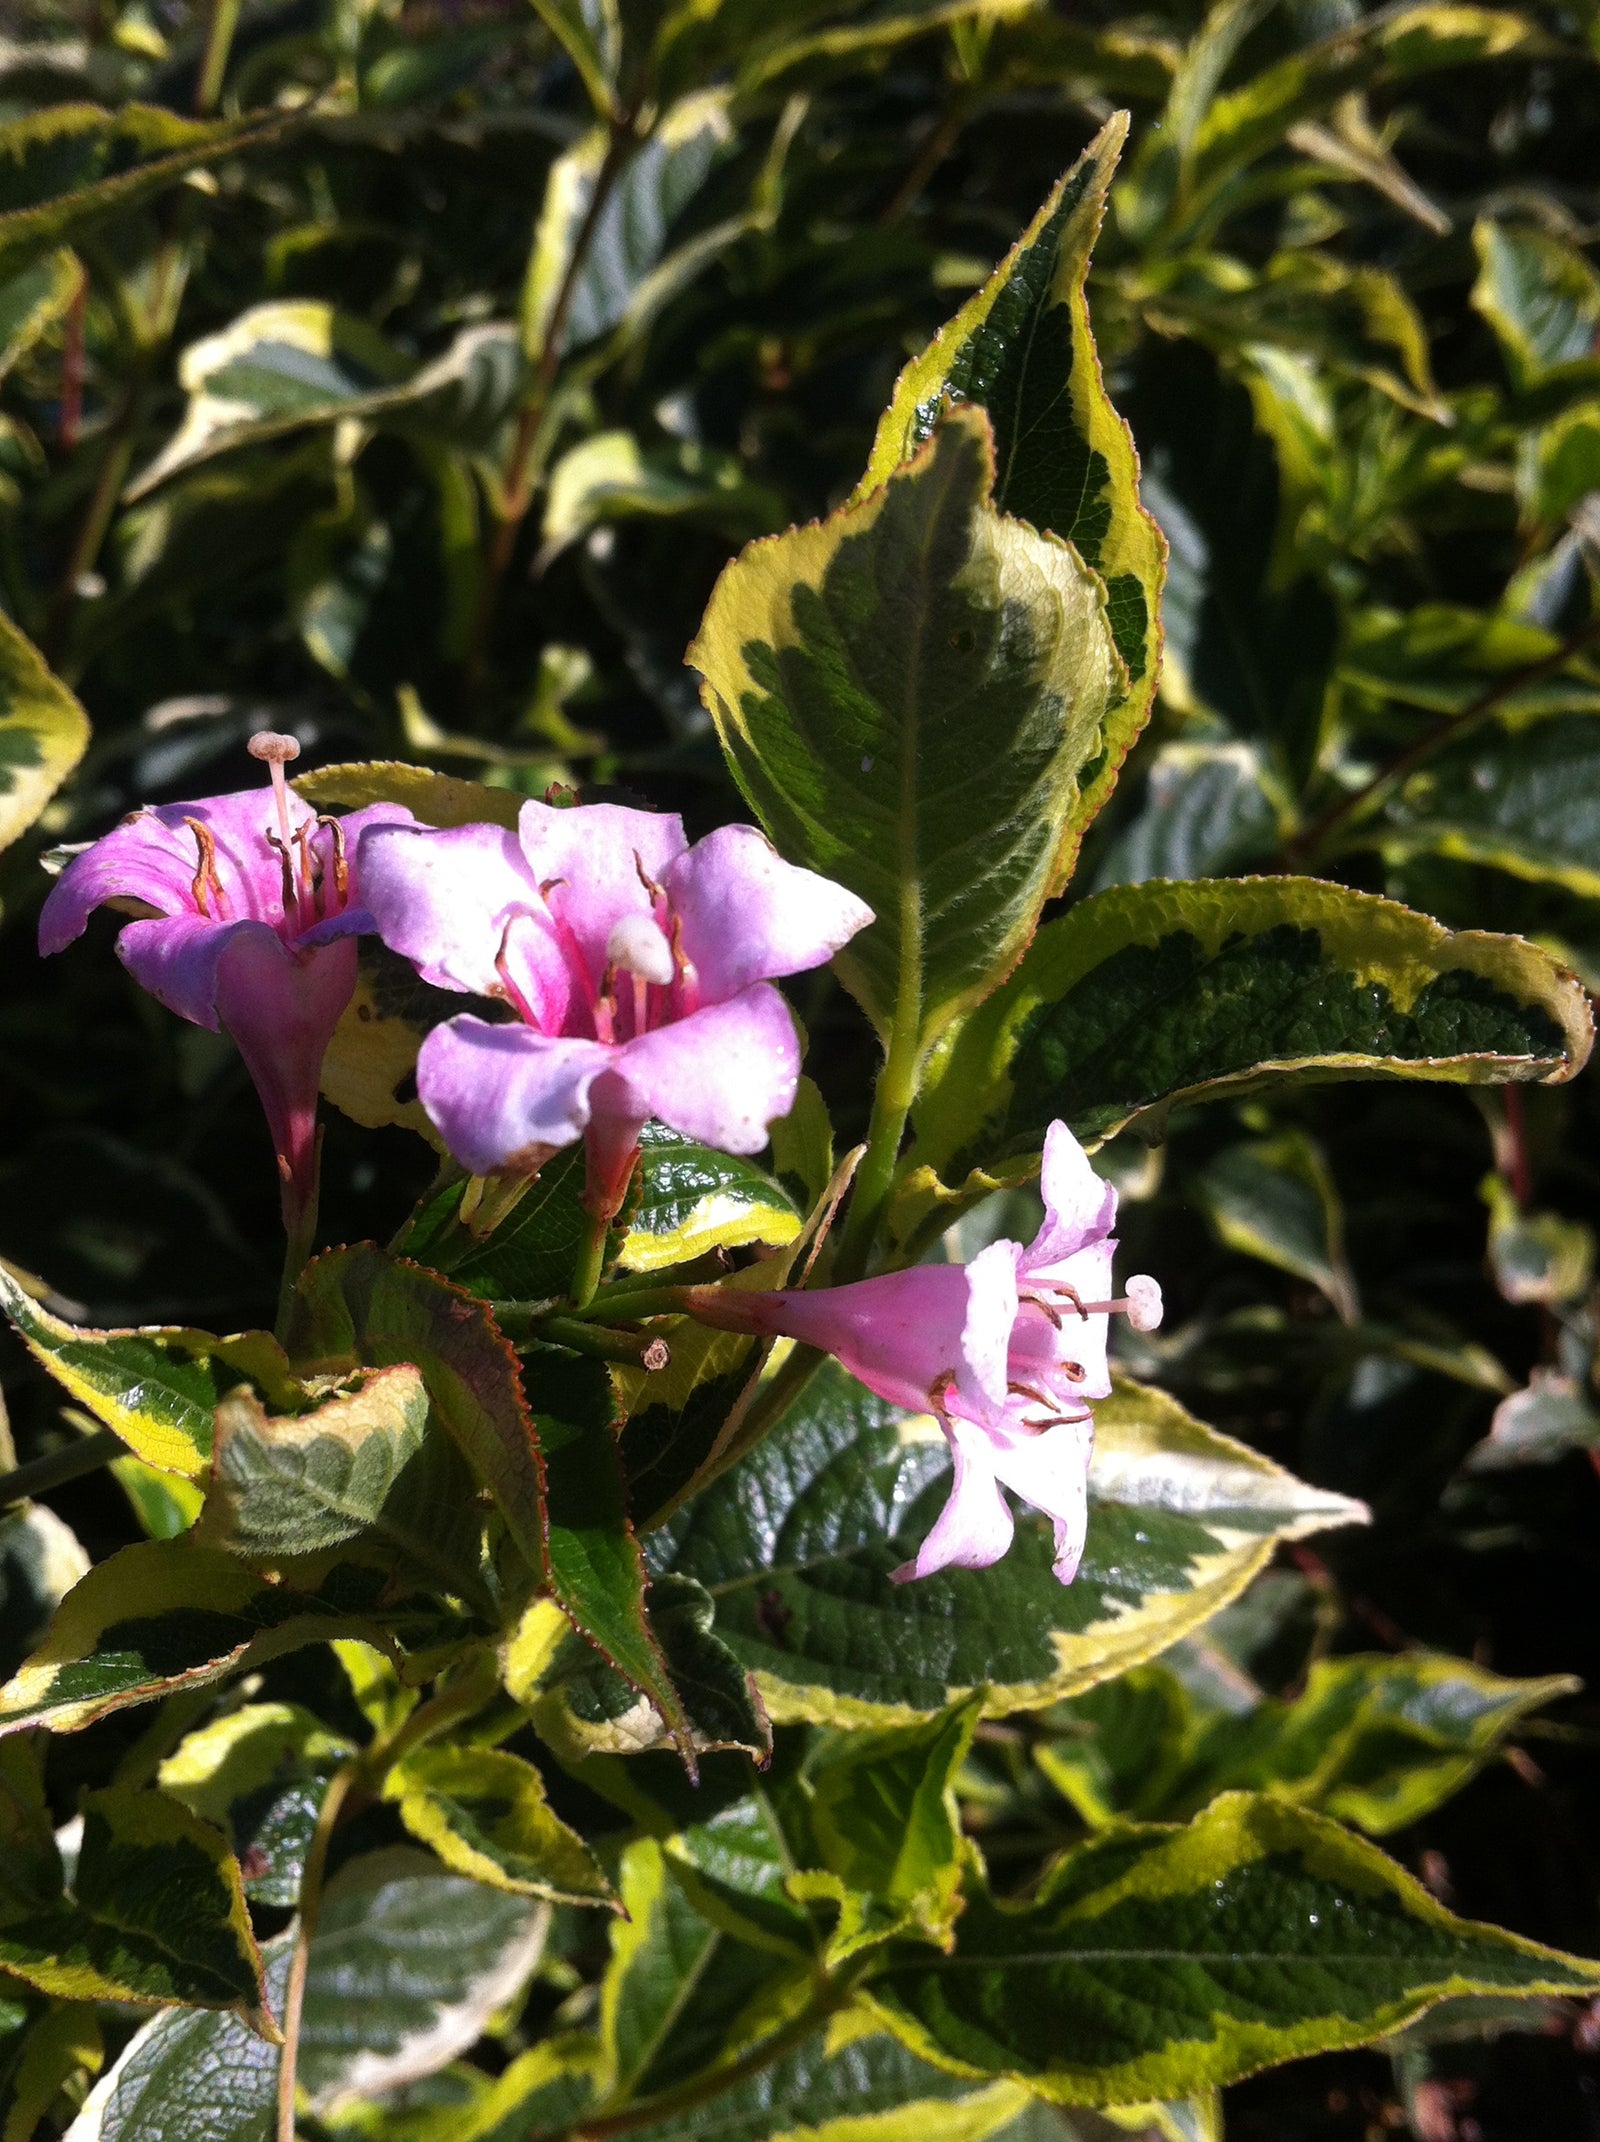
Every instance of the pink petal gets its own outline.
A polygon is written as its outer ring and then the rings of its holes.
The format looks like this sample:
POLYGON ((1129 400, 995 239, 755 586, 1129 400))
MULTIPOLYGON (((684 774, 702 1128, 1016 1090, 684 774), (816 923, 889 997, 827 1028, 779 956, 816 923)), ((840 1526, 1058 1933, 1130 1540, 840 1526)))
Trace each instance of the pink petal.
POLYGON ((1047 1211, 1044 1224, 1023 1259, 1024 1274, 1054 1266, 1084 1246, 1107 1236, 1115 1222, 1116 1192, 1096 1175, 1083 1149, 1063 1121, 1051 1123, 1045 1141, 1040 1185, 1047 1211))
POLYGON ((639 1098, 641 1115, 653 1115, 685 1136, 730 1153, 753 1154, 766 1145, 769 1124, 793 1107, 801 1056, 792 1018, 780 993, 763 982, 722 1003, 707 1005, 689 1016, 616 1046, 614 1068, 639 1098))
POLYGON ((1079 1251, 1041 1272, 1024 1267, 1020 1280, 1024 1289, 1033 1283, 1051 1300, 1060 1322, 1053 1325, 1043 1311, 1025 1303, 1012 1333, 1011 1379, 1050 1385, 1059 1382, 1062 1390, 1076 1398, 1099 1398, 1110 1394, 1107 1352, 1110 1317, 1104 1313, 1082 1315, 1073 1307, 1072 1293, 1085 1304, 1107 1301, 1111 1294, 1114 1244, 1110 1240, 1079 1251), (1082 1374, 1065 1375, 1065 1363, 1082 1374))
MULTIPOLYGON (((279 830, 271 789, 263 787, 227 795, 143 809, 110 831, 69 864, 44 903, 39 926, 40 951, 54 954, 81 934, 92 910, 114 900, 141 902, 168 916, 199 913, 194 888, 202 856, 188 818, 203 823, 211 835, 223 901, 212 921, 278 920, 282 911, 281 862, 266 836, 279 830)), ((291 791, 288 812, 295 828, 314 814, 291 791)))
POLYGON ((577 1141, 590 1120, 590 1087, 608 1070, 615 1052, 598 1041, 547 1037, 522 1024, 496 1024, 465 1014, 433 1029, 423 1041, 417 1064, 418 1096, 456 1161, 477 1175, 515 1167, 537 1167, 551 1152, 577 1141))
POLYGON ((267 923, 250 920, 221 925, 191 913, 134 921, 121 931, 115 943, 118 955, 138 983, 178 1016, 214 1031, 218 1025, 218 965, 229 946, 239 936, 262 939, 283 952, 278 932, 267 923))
POLYGON ((560 808, 529 800, 519 812, 518 836, 527 869, 537 883, 548 885, 552 910, 573 934, 597 991, 606 965, 606 949, 616 923, 626 914, 651 915, 654 904, 639 871, 660 884, 687 844, 677 815, 638 811, 607 804, 560 808))
POLYGON ((696 969, 703 997, 715 1001, 734 995, 753 983, 816 968, 873 919, 873 911, 847 889, 824 877, 784 861, 763 834, 749 826, 731 824, 703 838, 672 864, 665 881, 669 905, 682 918, 683 950, 696 969))
MULTIPOLYGON (((308 1209, 315 1194, 316 1114, 322 1060, 335 1026, 354 992, 358 950, 352 937, 317 949, 289 950, 275 932, 258 925, 244 925, 226 934, 215 964, 215 1006, 250 1072, 268 1120, 279 1165, 286 1219, 292 1222, 308 1209)), ((161 924, 141 923, 124 932, 160 929, 161 924)))
POLYGON ((360 835, 356 861, 360 901, 386 945, 413 962, 424 980, 443 988, 483 995, 499 995, 503 986, 495 963, 504 944, 514 980, 545 1028, 560 1031, 571 991, 566 962, 549 926, 544 901, 514 832, 476 823, 451 829, 378 825, 360 835))
POLYGON ((945 1567, 984 1568, 999 1560, 1012 1544, 1014 1521, 994 1474, 991 1451, 982 1430, 958 1420, 950 1422, 948 1432, 954 1461, 954 1479, 949 1499, 912 1562, 902 1565, 891 1574, 897 1583, 924 1578, 945 1567))
POLYGON ((892 1404, 923 1412, 933 1405, 936 1385, 959 1370, 961 1337, 968 1304, 967 1274, 958 1266, 930 1264, 833 1288, 741 1295, 738 1307, 747 1327, 789 1336, 833 1354, 856 1379, 892 1404))
POLYGON ((1022 1252, 1017 1244, 1001 1239, 990 1244, 964 1268, 968 1286, 967 1308, 961 1335, 961 1360, 957 1388, 973 1417, 986 1423, 1004 1415, 1007 1398, 1008 1360, 1012 1331, 1018 1315, 1017 1265, 1022 1252))
POLYGON ((1054 1521, 1056 1543, 1055 1573, 1062 1583, 1071 1583, 1082 1555, 1087 1528, 1087 1477, 1094 1439, 1093 1421, 1086 1418, 1040 1432, 1023 1429, 994 1443, 992 1465, 999 1480, 1054 1521))

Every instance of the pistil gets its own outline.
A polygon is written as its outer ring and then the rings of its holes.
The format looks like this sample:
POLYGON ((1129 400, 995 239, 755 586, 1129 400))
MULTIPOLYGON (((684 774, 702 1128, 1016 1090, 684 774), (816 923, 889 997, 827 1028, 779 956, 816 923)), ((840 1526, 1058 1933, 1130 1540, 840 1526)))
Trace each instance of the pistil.
POLYGON ((284 923, 298 933, 317 920, 312 890, 310 864, 302 836, 293 826, 284 766, 299 757, 301 748, 296 737, 263 730, 251 736, 246 747, 252 757, 268 766, 279 828, 278 836, 266 835, 269 844, 279 853, 283 876, 284 923))

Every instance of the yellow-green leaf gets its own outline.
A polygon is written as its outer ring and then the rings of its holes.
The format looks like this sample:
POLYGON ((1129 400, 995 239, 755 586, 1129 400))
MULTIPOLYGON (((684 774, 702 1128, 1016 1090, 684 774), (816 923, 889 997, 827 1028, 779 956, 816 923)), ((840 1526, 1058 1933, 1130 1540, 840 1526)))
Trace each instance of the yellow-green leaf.
POLYGON ((51 673, 42 656, 5 616, 0 613, 0 848, 10 844, 33 824, 55 792, 82 757, 90 736, 89 720, 74 695, 51 673))

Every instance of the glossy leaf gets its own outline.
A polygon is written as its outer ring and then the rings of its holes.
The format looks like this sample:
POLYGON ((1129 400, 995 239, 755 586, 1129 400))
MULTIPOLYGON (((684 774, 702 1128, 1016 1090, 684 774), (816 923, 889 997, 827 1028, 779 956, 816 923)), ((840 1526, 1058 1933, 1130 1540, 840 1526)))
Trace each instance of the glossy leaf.
POLYGON ((12 1672, 42 1635, 63 1597, 89 1572, 90 1558, 68 1525, 48 1505, 33 1503, 0 1511, 0 1650, 0 1671, 12 1672))
POLYGON ((105 1332, 69 1325, 46 1310, 0 1265, 0 1304, 30 1352, 76 1401, 121 1438, 137 1456, 158 1469, 194 1477, 203 1472, 211 1455, 214 1411, 224 1394, 245 1380, 256 1381, 287 1404, 296 1390, 284 1352, 267 1333, 252 1333, 221 1339, 204 1332, 159 1327, 105 1332))
POLYGON ((1115 838, 1096 869, 1093 890, 1157 879, 1188 879, 1229 873, 1267 860, 1278 845, 1279 830, 1259 750, 1242 742, 1213 743, 1181 741, 1164 746, 1151 761, 1144 797, 1133 818, 1115 838))
POLYGON ((73 694, 52 674, 41 655, 9 619, 0 614, 0 848, 14 841, 35 822, 52 796, 83 756, 91 734, 87 716, 73 694))
POLYGON ((1057 891, 1070 875, 1080 838, 1115 783, 1118 768, 1149 714, 1159 665, 1159 604, 1166 552, 1160 529, 1138 501, 1138 461, 1130 432, 1106 393, 1089 323, 1085 278, 1128 123, 1121 113, 1107 123, 983 286, 902 373, 879 428, 858 497, 883 481, 926 442, 943 407, 973 401, 987 410, 994 428, 996 471, 994 502, 1002 511, 1069 540, 1106 587, 1106 614, 1130 682, 1127 696, 1108 709, 1103 732, 1081 778, 1082 791, 1062 835, 1051 888, 1057 891))
POLYGON ((1364 1518, 1363 1506, 1303 1485, 1258 1455, 1202 1426, 1166 1395, 1130 1384, 1098 1408, 1087 1552, 1077 1582, 1065 1588, 1052 1577, 1048 1529, 1024 1519, 1008 1556, 986 1572, 951 1571, 914 1585, 894 1585, 889 1573, 915 1550, 949 1492, 948 1450, 930 1419, 909 1421, 828 1366, 774 1435, 646 1541, 653 1568, 697 1577, 716 1597, 718 1633, 753 1673, 772 1718, 877 1727, 928 1715, 983 1687, 986 1716, 1045 1705, 1155 1654, 1231 1600, 1271 1557, 1277 1540, 1364 1518))
POLYGON ((720 530, 738 542, 769 531, 785 518, 780 499, 745 479, 738 460, 687 441, 647 449, 631 431, 598 432, 569 450, 552 467, 546 497, 539 561, 542 567, 593 528, 633 517, 679 519, 720 530))
POLYGON ((354 1635, 392 1649, 392 1629, 403 1628, 423 1643, 448 1641, 458 1626, 437 1615, 374 1618, 375 1598, 352 1604, 267 1583, 227 1553, 200 1550, 181 1540, 136 1543, 96 1565, 65 1598, 40 1646, 0 1692, 0 1736, 38 1724, 52 1731, 75 1731, 112 1711, 184 1688, 204 1686, 308 1643, 354 1635))
POLYGON ((973 1894, 959 1922, 954 1955, 909 1957, 874 1982, 872 2003, 916 2051, 966 2073, 1010 2076, 1057 2101, 1095 2103, 1184 2094, 1303 2053, 1364 2043, 1402 2024, 1442 1997, 1470 1992, 1585 1993, 1600 1980, 1599 1966, 1450 1915, 1401 1869, 1330 1821, 1268 1798, 1229 1793, 1186 1828, 1121 1830, 1058 1861, 1035 1901, 1019 1909, 973 1894))
POLYGON ((1552 377, 1573 374, 1600 380, 1596 346, 1600 333, 1600 274, 1576 246, 1531 222, 1514 224, 1485 217, 1473 229, 1480 270, 1471 302, 1494 328, 1515 383, 1530 387, 1552 377))
POLYGON ((1097 1142, 1136 1121, 1155 1136, 1175 1104, 1253 1091, 1287 1078, 1386 1077, 1471 1084, 1513 1080, 1564 1081, 1581 1069, 1593 1044, 1590 1011, 1579 984, 1546 954, 1518 938, 1481 932, 1455 932, 1394 903, 1308 878, 1121 887, 1092 897, 1041 930, 1018 970, 963 1028, 919 1106, 914 1160, 943 1166, 986 1120, 1009 1149, 1026 1150, 1058 1114, 1084 1139, 1097 1142))
POLYGON ((1528 1386, 1505 1397, 1496 1408, 1489 1436, 1470 1451, 1465 1466, 1472 1472, 1490 1472, 1525 1464, 1548 1463, 1574 1452, 1600 1449, 1600 1410, 1585 1382, 1558 1370, 1537 1367, 1528 1386))
POLYGON ((65 248, 44 256, 0 284, 0 379, 65 316, 83 285, 83 272, 74 255, 65 248))
POLYGON ((387 1775, 384 1796, 396 1802, 405 1827, 455 1872, 510 1893, 578 1904, 611 1903, 612 1887, 580 1836, 550 1810, 539 1771, 520 1757, 502 1750, 464 1746, 424 1746, 415 1750, 387 1775))
POLYGON ((0 1920, 0 1967, 46 1992, 70 2000, 114 1999, 233 2008, 253 2027, 272 2033, 263 2003, 260 1960, 244 1901, 239 1868, 220 1832, 162 1794, 112 1787, 88 1796, 72 1901, 38 1914, 0 1920))
POLYGON ((651 1272, 691 1261, 716 1249, 739 1248, 754 1244, 783 1248, 800 1233, 802 1215, 782 1187, 754 1163, 695 1144, 653 1123, 645 1127, 636 1205, 630 1208, 618 1263, 625 1272, 651 1272))
POLYGON ((988 423, 980 412, 947 414, 927 446, 877 490, 826 519, 751 547, 721 575, 691 654, 736 779, 783 853, 851 886, 877 916, 839 957, 839 969, 882 1034, 894 1024, 927 1042, 1004 973, 1028 938, 1055 878, 1062 839, 1101 746, 1101 722, 1126 685, 1108 626, 1103 585, 1068 546, 996 513, 988 502, 994 471, 988 423))

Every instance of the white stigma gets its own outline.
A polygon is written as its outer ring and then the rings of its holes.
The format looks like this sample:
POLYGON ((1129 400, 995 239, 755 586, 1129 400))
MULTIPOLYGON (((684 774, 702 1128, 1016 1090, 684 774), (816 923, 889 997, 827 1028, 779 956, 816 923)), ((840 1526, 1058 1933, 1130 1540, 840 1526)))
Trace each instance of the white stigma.
POLYGON ((1150 1275, 1134 1274, 1126 1280, 1125 1293, 1129 1322, 1134 1331, 1145 1332, 1154 1330, 1161 1324, 1163 1313, 1163 1298, 1159 1283, 1150 1275))
POLYGON ((643 913, 633 912, 620 917, 607 940, 606 959, 609 966, 632 974, 649 983, 665 988, 673 982, 675 970, 671 947, 665 935, 651 918, 643 913))

